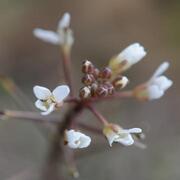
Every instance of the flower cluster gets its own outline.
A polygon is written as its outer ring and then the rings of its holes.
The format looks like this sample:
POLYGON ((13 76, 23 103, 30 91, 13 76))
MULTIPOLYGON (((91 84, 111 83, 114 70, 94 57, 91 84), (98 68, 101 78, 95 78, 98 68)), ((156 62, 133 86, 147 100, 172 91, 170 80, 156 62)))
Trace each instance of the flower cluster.
MULTIPOLYGON (((103 124, 102 133, 106 137, 111 147, 113 142, 121 143, 123 145, 127 146, 132 145, 134 141, 133 137, 143 134, 141 128, 124 129, 117 124, 113 124, 107 121, 102 115, 92 108, 91 101, 89 101, 93 98, 99 99, 97 98, 109 97, 114 96, 118 98, 118 95, 124 96, 117 91, 123 89, 128 83, 128 77, 121 75, 123 73, 145 57, 147 53, 146 52, 143 46, 142 47, 139 43, 135 43, 130 45, 117 55, 112 57, 109 61, 109 64, 104 68, 102 70, 96 67, 92 62, 87 60, 83 62, 82 67, 83 76, 82 79, 83 87, 80 89, 79 94, 80 99, 73 97, 71 98, 76 98, 76 102, 83 104, 85 98, 87 101, 84 106, 92 111, 103 124)), ((150 100, 157 99, 163 96, 166 90, 172 85, 172 81, 165 76, 161 75, 163 73, 167 70, 169 66, 169 62, 163 62, 148 81, 144 83, 139 85, 127 93, 129 97, 134 97, 140 100, 150 100)), ((70 17, 69 13, 65 13, 58 23, 58 27, 56 32, 44 30, 38 28, 34 30, 34 35, 38 38, 42 40, 62 47, 62 51, 65 55, 65 60, 70 57, 70 50, 73 44, 74 40, 72 32, 73 31, 69 28, 70 24, 70 17)), ((62 107, 66 97, 68 96, 71 90, 69 87, 71 85, 67 78, 68 85, 62 85, 55 88, 52 92, 48 89, 44 87, 40 86, 34 86, 33 90, 35 95, 38 100, 35 102, 35 106, 42 111, 41 114, 43 115, 47 115, 56 110, 62 107)), ((85 148, 89 146, 91 142, 91 138, 78 130, 70 129, 69 130, 65 129, 64 132, 64 144, 74 149, 79 148, 85 148)))
MULTIPOLYGON (((73 106, 69 106, 69 113, 62 122, 58 121, 58 123, 63 123, 59 133, 59 141, 63 141, 66 146, 73 149, 81 149, 90 146, 91 142, 91 137, 81 132, 80 128, 105 136, 110 146, 114 143, 119 143, 125 146, 133 145, 135 141, 140 144, 140 140, 144 137, 141 128, 123 129, 120 125, 109 122, 93 105, 101 100, 125 98, 135 98, 136 100, 145 101, 157 99, 161 98, 165 93, 166 90, 172 86, 173 82, 162 74, 169 68, 169 62, 164 62, 159 66, 150 79, 130 90, 121 90, 128 84, 129 80, 123 73, 134 65, 142 60, 147 54, 144 47, 138 43, 133 43, 116 55, 111 58, 103 69, 96 67, 91 61, 87 60, 83 61, 82 68, 83 77, 81 79, 83 85, 79 92, 79 96, 74 95, 74 87, 72 83, 71 58, 71 51, 74 41, 73 32, 70 27, 70 13, 65 13, 58 23, 57 29, 55 32, 38 28, 36 28, 33 32, 36 37, 46 42, 59 46, 62 54, 62 61, 66 85, 59 85, 52 91, 45 87, 41 86, 34 86, 33 91, 36 98, 35 105, 41 112, 41 115, 48 115, 55 111, 63 108, 64 103, 73 103, 73 106), (85 109, 88 109, 97 119, 101 124, 101 128, 93 127, 87 123, 79 125, 81 124, 74 119, 85 109)), ((13 113, 7 113, 12 116, 13 113)))
POLYGON ((80 91, 80 97, 84 99, 94 97, 105 97, 113 94, 115 90, 124 88, 127 85, 128 81, 127 77, 123 76, 120 75, 113 79, 112 76, 112 70, 108 67, 106 67, 101 70, 94 66, 93 63, 87 60, 85 62, 84 60, 82 67, 82 71, 84 74, 83 79, 82 77, 82 82, 84 85, 84 86, 80 91))

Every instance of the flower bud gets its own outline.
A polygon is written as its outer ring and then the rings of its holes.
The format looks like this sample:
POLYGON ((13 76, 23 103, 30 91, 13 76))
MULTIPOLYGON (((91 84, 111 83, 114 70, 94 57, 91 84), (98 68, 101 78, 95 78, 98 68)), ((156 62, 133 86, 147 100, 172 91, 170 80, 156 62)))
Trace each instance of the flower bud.
POLYGON ((108 96, 108 89, 105 87, 101 85, 101 86, 98 87, 96 91, 97 95, 100 97, 104 97, 108 96))
POLYGON ((114 92, 114 87, 110 82, 106 82, 104 85, 104 86, 108 91, 108 95, 112 95, 114 92))
POLYGON ((126 48, 120 53, 116 56, 111 59, 109 63, 109 68, 111 68, 113 72, 113 74, 119 74, 130 68, 133 65, 140 61, 146 54, 144 47, 142 47, 139 43, 135 43, 133 44, 132 44, 126 48))
POLYGON ((110 68, 106 67, 100 72, 99 77, 103 79, 110 79, 112 74, 112 72, 110 68))
POLYGON ((114 82, 112 82, 114 87, 120 89, 124 88, 128 83, 129 81, 127 77, 123 76, 119 76, 112 81, 114 82))
POLYGON ((82 83, 88 86, 89 85, 91 85, 95 80, 94 76, 91 74, 86 74, 82 79, 82 83))
POLYGON ((92 97, 94 97, 98 94, 96 93, 97 91, 98 85, 95 83, 94 82, 91 86, 91 93, 92 97))
POLYGON ((86 60, 83 62, 82 68, 82 72, 85 73, 87 73, 92 74, 94 71, 94 67, 92 63, 90 61, 86 60))
POLYGON ((87 87, 84 87, 80 89, 80 93, 79 94, 80 98, 84 99, 89 98, 91 94, 91 90, 87 87))
POLYGON ((99 77, 100 72, 98 68, 94 68, 94 70, 93 74, 96 79, 99 77))

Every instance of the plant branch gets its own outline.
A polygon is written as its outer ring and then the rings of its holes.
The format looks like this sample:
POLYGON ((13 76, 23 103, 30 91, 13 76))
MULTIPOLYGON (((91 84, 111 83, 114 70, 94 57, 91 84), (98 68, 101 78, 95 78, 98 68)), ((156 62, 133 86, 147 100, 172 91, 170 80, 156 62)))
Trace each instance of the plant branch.
POLYGON ((68 111, 63 120, 62 123, 59 123, 57 129, 55 136, 52 143, 52 146, 49 153, 48 160, 46 165, 46 169, 44 173, 45 177, 43 177, 43 180, 48 180, 50 179, 57 180, 59 179, 58 170, 60 158, 62 160, 63 149, 62 144, 64 147, 63 143, 64 131, 70 126, 72 122, 82 111, 84 107, 80 102, 80 104, 76 104, 73 108, 68 111))
POLYGON ((104 116, 100 113, 91 105, 87 105, 87 107, 97 118, 103 125, 107 125, 108 124, 108 120, 107 122, 106 118, 104 118, 104 116))
POLYGON ((70 88, 71 92, 70 90, 70 94, 73 98, 74 92, 74 90, 72 80, 72 76, 71 61, 70 52, 65 50, 65 49, 62 48, 62 53, 63 67, 65 79, 70 88))

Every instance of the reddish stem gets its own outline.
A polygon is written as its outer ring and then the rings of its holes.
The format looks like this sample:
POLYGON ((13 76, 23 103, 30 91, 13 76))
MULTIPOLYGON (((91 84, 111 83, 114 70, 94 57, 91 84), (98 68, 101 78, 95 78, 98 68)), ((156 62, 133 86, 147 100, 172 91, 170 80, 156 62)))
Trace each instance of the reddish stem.
POLYGON ((101 123, 103 123, 103 125, 105 125, 109 124, 107 120, 103 117, 103 115, 96 110, 92 105, 87 105, 88 109, 94 114, 101 123))
POLYGON ((63 48, 62 51, 62 55, 63 63, 63 67, 65 78, 66 81, 69 86, 71 91, 70 90, 70 95, 72 96, 74 95, 74 91, 72 81, 72 76, 71 63, 70 52, 66 52, 63 48))
POLYGON ((131 91, 125 91, 123 92, 115 93, 112 95, 104 97, 91 98, 90 101, 94 102, 95 100, 95 102, 98 101, 105 100, 109 100, 118 99, 119 101, 119 98, 129 98, 133 97, 133 92, 131 91))

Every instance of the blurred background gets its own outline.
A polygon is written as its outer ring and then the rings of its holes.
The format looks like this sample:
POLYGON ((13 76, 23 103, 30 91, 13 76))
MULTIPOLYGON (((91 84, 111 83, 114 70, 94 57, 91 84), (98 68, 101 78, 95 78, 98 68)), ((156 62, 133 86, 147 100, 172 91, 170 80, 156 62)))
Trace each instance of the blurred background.
MULTIPOLYGON (((145 46, 148 53, 145 59, 136 65, 126 73, 131 82, 127 88, 130 89, 136 85, 147 80, 159 64, 165 60, 169 60, 172 65, 166 74, 174 81, 174 84, 162 99, 155 101, 143 103, 132 100, 128 100, 114 101, 109 104, 105 103, 101 103, 98 108, 110 121, 118 123, 127 128, 136 127, 141 127, 146 135, 145 145, 147 143, 147 149, 143 150, 136 147, 123 148, 117 145, 111 149, 107 145, 105 148, 96 148, 96 144, 100 147, 102 143, 107 143, 104 139, 93 137, 94 143, 90 149, 83 150, 84 155, 77 157, 77 164, 81 175, 80 179, 86 180, 95 179, 109 180, 124 179, 129 180, 133 179, 140 180, 179 180, 180 176, 180 130, 179 113, 180 101, 179 97, 180 87, 179 75, 180 65, 179 59, 180 45, 180 1, 176 0, 92 0, 90 1, 83 0, 0 0, 0 74, 10 75, 17 84, 29 97, 32 101, 36 101, 32 93, 32 87, 37 84, 53 88, 58 84, 59 80, 63 81, 63 72, 58 70, 62 65, 59 50, 56 46, 44 43, 32 36, 33 29, 37 27, 56 30, 57 23, 62 14, 67 11, 71 13, 72 17, 72 26, 75 36, 75 43, 72 54, 72 59, 74 79, 74 83, 78 90, 81 86, 81 64, 84 59, 89 59, 99 67, 106 65, 110 57, 118 53, 124 48, 134 42, 138 42, 145 46)), ((18 120, 1 121, 0 126, 0 179, 15 180, 38 180, 48 151, 48 140, 43 137, 39 132, 36 125, 31 122, 23 122, 18 120)), ((2 88, 0 94, 0 109, 14 109, 19 110, 26 109, 26 105, 20 108, 2 88)), ((85 114, 80 120, 84 122, 94 121, 94 116, 85 114)))

